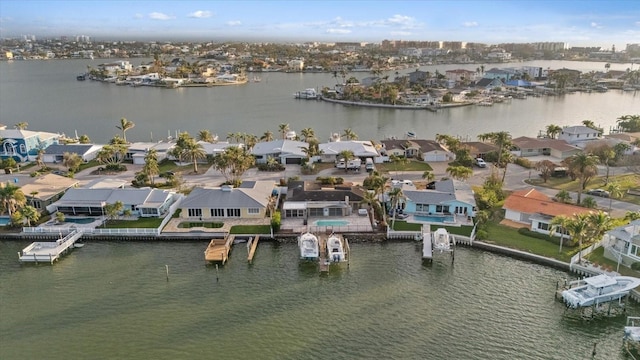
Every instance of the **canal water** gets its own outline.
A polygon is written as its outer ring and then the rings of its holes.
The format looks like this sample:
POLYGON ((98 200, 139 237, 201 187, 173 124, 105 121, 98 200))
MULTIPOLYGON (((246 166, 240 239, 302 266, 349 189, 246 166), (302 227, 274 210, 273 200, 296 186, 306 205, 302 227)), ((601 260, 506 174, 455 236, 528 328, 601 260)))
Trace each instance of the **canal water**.
MULTIPOLYGON (((158 243, 90 241, 54 265, 19 265, 16 254, 28 242, 0 240, 0 359, 176 359, 199 358, 268 359, 590 359, 596 342, 596 359, 621 359, 624 316, 590 320, 584 320, 554 299, 556 281, 571 275, 558 270, 474 249, 458 247, 453 264, 449 255, 438 256, 432 264, 422 264, 418 242, 351 243, 352 258, 348 267, 332 269, 328 275, 320 275, 316 265, 298 263, 298 248, 294 243, 260 242, 253 265, 247 264, 245 244, 235 244, 228 263, 218 269, 204 264, 203 255, 207 242, 158 243), (165 265, 169 267, 168 281, 165 265)), ((629 304, 628 313, 633 316, 640 310, 636 304, 629 304)))

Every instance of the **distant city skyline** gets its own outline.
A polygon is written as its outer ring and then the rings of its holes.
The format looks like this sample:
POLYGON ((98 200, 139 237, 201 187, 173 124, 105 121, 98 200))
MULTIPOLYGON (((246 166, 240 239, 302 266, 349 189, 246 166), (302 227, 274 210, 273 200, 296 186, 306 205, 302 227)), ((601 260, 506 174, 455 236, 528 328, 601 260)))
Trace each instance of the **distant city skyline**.
POLYGON ((89 36, 96 40, 220 41, 327 42, 379 42, 383 40, 448 41, 478 42, 487 44, 543 42, 564 42, 571 46, 599 46, 609 50, 614 44, 617 50, 623 50, 627 44, 640 42, 640 7, 635 0, 593 1, 309 1, 116 1, 3 0, 0 4, 0 36, 4 38, 31 35, 38 37, 89 36))

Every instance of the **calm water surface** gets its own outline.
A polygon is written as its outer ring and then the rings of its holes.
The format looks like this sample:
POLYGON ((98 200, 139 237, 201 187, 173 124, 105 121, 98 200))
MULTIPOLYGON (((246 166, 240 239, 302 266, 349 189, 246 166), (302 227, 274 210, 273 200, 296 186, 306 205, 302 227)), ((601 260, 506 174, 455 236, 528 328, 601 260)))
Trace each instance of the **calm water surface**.
MULTIPOLYGON (((606 93, 578 94, 520 100, 515 99, 509 104, 497 104, 491 107, 464 107, 432 113, 425 110, 398 110, 352 107, 321 102, 295 100, 292 94, 308 87, 332 86, 337 81, 331 75, 322 73, 306 74, 261 73, 262 81, 238 86, 170 89, 121 86, 90 81, 76 81, 76 75, 86 70, 88 64, 95 66, 107 60, 67 60, 63 61, 28 61, 0 62, 0 94, 1 122, 10 126, 19 122, 28 122, 30 129, 65 133, 71 137, 77 131, 79 135, 86 134, 96 142, 105 142, 120 132, 116 127, 121 117, 125 117, 137 125, 127 132, 128 139, 135 141, 160 140, 179 131, 187 131, 194 135, 203 129, 208 129, 224 138, 231 132, 245 132, 260 136, 268 130, 278 134, 278 124, 287 123, 296 131, 309 127, 315 129, 317 136, 324 140, 332 133, 351 128, 363 139, 380 139, 390 136, 402 136, 408 131, 412 131, 422 138, 434 138, 436 134, 444 133, 474 140, 477 134, 492 131, 508 131, 515 136, 534 136, 548 124, 575 125, 588 118, 608 130, 620 115, 640 113, 640 91, 628 92, 613 90, 606 93)), ((585 71, 604 70, 604 63, 593 63, 550 61, 549 62, 515 63, 504 66, 534 65, 556 69, 564 67, 585 71)), ((432 72, 458 68, 476 69, 479 65, 440 65, 421 68, 432 72)), ((624 70, 632 64, 612 64, 612 70, 624 70)), ((365 72, 351 74, 360 79, 371 75, 365 72)), ((139 65, 144 59, 130 59, 134 65, 139 65)), ((415 69, 400 70, 404 74, 415 69)))
MULTIPOLYGON (((0 242, 0 359, 67 359, 80 358, 103 359, 169 359, 223 356, 234 359, 384 359, 590 359, 593 343, 597 341, 598 359, 623 359, 621 341, 625 316, 586 321, 568 312, 553 297, 556 280, 568 276, 560 271, 472 249, 458 248, 454 265, 447 255, 436 259, 432 265, 422 265, 418 243, 352 243, 353 256, 349 268, 338 269, 320 277, 316 266, 298 264, 298 248, 292 243, 261 242, 252 266, 247 264, 245 244, 235 245, 229 263, 218 270, 203 263, 203 254, 207 242, 164 243, 89 242, 54 265, 19 265, 16 254, 27 242, 0 242), (165 265, 169 265, 170 275, 166 281, 165 265)), ((632 304, 629 314, 639 310, 632 304)))

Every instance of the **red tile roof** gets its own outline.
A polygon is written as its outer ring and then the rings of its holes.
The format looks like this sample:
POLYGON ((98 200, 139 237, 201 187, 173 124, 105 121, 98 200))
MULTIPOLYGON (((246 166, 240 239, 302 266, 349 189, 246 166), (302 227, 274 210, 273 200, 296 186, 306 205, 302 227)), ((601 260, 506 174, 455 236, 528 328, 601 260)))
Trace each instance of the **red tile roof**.
POLYGON ((579 213, 587 213, 591 211, 591 209, 552 201, 551 198, 541 192, 534 189, 526 189, 512 193, 505 201, 503 208, 506 209, 523 213, 531 214, 538 213, 545 215, 554 217, 559 215, 572 216, 579 213))

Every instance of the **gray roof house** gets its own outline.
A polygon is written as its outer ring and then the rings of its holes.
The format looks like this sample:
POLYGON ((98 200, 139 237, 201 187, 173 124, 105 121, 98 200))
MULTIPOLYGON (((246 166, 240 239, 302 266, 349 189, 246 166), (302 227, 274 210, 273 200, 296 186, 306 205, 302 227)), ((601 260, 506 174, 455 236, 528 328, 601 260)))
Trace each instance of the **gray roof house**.
POLYGON ((455 180, 449 179, 435 182, 432 189, 422 190, 407 190, 403 191, 406 198, 406 203, 403 211, 412 216, 406 221, 415 222, 431 222, 453 224, 469 224, 476 211, 476 204, 473 192, 469 184, 455 180))
POLYGON ((579 125, 577 126, 568 126, 563 128, 561 133, 558 135, 558 139, 563 140, 572 145, 575 145, 584 148, 587 142, 595 140, 601 139, 602 133, 598 130, 587 127, 588 126, 579 125))
POLYGON ((65 153, 78 154, 85 163, 96 158, 97 154, 102 147, 102 145, 86 144, 52 144, 47 147, 43 156, 43 161, 46 163, 59 163, 63 161, 65 153))
POLYGON ((640 261, 640 220, 634 220, 628 224, 617 227, 607 232, 603 237, 602 244, 605 250, 603 256, 627 266, 640 261))
POLYGON ((113 204, 119 201, 123 203, 125 210, 131 210, 132 215, 143 217, 158 217, 162 216, 166 213, 170 206, 177 198, 176 193, 165 190, 145 188, 136 189, 134 188, 100 188, 96 189, 78 188, 71 188, 56 202, 47 207, 47 210, 52 213, 59 211, 67 215, 77 215, 100 216, 105 215, 105 211, 104 207, 108 204, 113 204))
POLYGON ((336 216, 341 217, 350 215, 359 209, 365 191, 362 187, 348 185, 322 186, 315 182, 295 181, 291 181, 288 186, 288 190, 285 202, 282 207, 283 218, 300 218, 319 217, 336 216))
POLYGON ((252 155, 254 155, 258 164, 267 162, 270 157, 278 160, 282 164, 300 164, 307 156, 302 150, 310 145, 305 142, 290 140, 281 140, 283 139, 266 142, 260 142, 255 145, 252 150, 252 155))
POLYGON ((180 217, 184 219, 199 220, 206 220, 230 218, 245 219, 260 219, 266 216, 267 210, 275 184, 273 181, 245 181, 237 188, 229 185, 225 185, 221 187, 213 188, 196 187, 191 192, 180 204, 181 213, 180 217))
POLYGON ((319 148, 322 152, 321 158, 323 162, 332 162, 336 160, 338 155, 344 150, 348 150, 352 151, 355 157, 362 158, 367 158, 369 157, 374 158, 380 156, 378 151, 371 141, 335 141, 319 144, 319 148))

